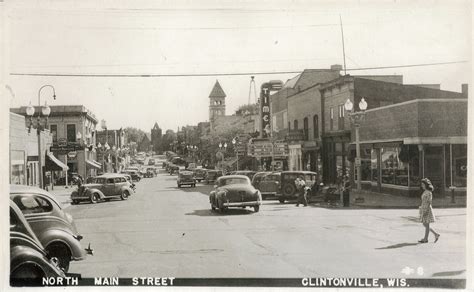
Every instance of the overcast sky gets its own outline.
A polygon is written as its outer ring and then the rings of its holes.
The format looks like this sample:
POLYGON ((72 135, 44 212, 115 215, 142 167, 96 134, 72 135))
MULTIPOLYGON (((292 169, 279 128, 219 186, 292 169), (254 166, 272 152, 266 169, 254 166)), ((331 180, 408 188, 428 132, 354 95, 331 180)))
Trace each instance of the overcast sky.
MULTIPOLYGON (((341 34, 338 18, 341 14, 344 29, 347 69, 470 60, 471 52, 471 11, 469 1, 238 1, 75 1, 21 1, 7 2, 8 48, 9 59, 6 63, 9 73, 122 74, 177 74, 299 71, 308 68, 329 68, 331 64, 343 64, 341 34)), ((26 105, 31 101, 36 105, 38 89, 45 84, 53 84, 56 90, 57 100, 53 101, 49 89, 42 90, 42 99, 56 105, 83 104, 99 118, 107 120, 109 128, 132 126, 149 131, 156 121, 164 130, 208 120, 209 94, 217 78, 227 95, 227 114, 233 113, 238 106, 248 102, 250 76, 172 77, 149 78, 137 77, 38 77, 9 75, 7 82, 11 107, 26 105)), ((405 83, 440 83, 442 89, 460 92, 462 83, 469 83, 471 63, 446 65, 347 72, 351 74, 403 74, 405 83)), ((256 75, 257 89, 264 82, 273 79, 287 80, 297 74, 256 75)))

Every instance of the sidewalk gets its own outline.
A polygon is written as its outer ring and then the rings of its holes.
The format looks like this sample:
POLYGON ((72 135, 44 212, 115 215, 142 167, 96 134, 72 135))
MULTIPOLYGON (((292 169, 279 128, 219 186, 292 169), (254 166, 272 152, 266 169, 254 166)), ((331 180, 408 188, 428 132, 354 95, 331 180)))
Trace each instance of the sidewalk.
MULTIPOLYGON (((350 196, 350 202, 351 206, 355 206, 363 208, 409 209, 419 208, 421 202, 421 193, 419 197, 412 197, 400 196, 364 191, 358 192, 352 189, 350 196), (364 198, 364 202, 354 202, 358 196, 364 198)), ((467 196, 455 196, 455 203, 451 203, 451 196, 446 196, 444 197, 434 197, 432 203, 433 208, 459 208, 466 207, 466 200, 467 196)))
POLYGON ((49 188, 49 193, 53 194, 57 199, 63 206, 64 208, 70 205, 71 202, 70 197, 72 191, 77 189, 77 186, 73 186, 71 187, 65 188, 65 186, 54 186, 54 190, 51 190, 51 188, 49 188))

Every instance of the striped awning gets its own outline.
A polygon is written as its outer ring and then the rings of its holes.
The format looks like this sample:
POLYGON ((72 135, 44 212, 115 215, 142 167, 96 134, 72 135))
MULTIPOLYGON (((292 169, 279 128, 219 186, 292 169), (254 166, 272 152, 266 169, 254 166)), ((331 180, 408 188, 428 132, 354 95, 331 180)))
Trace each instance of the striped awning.
POLYGON ((52 152, 48 152, 50 153, 47 153, 46 165, 45 166, 46 170, 59 170, 66 171, 70 168, 68 166, 54 156, 52 152))
POLYGON ((86 160, 86 164, 93 168, 99 169, 101 168, 101 164, 98 162, 94 160, 86 160))

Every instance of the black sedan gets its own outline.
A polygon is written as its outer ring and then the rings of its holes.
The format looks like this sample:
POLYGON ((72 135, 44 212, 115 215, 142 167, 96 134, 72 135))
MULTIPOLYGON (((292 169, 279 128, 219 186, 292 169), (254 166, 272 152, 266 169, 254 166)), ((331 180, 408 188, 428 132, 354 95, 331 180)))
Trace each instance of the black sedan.
POLYGON ((223 176, 217 179, 215 189, 211 192, 209 197, 212 211, 218 209, 222 212, 224 212, 231 207, 238 207, 242 208, 249 207, 253 207, 255 212, 258 212, 262 201, 261 193, 253 187, 249 178, 243 175, 229 175, 227 176, 223 176))

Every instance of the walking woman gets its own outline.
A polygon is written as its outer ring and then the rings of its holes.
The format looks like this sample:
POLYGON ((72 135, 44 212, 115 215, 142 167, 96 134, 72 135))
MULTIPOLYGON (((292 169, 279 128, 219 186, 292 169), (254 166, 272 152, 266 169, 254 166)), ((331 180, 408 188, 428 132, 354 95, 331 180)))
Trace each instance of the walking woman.
POLYGON ((429 234, 431 232, 434 234, 435 238, 434 242, 436 243, 440 237, 439 233, 435 232, 433 228, 430 228, 430 223, 435 222, 435 217, 431 206, 432 202, 432 192, 434 188, 431 182, 428 178, 421 179, 421 185, 423 192, 421 198, 421 205, 419 209, 420 215, 420 222, 424 225, 425 229, 425 235, 423 239, 419 240, 419 243, 427 243, 429 234))

